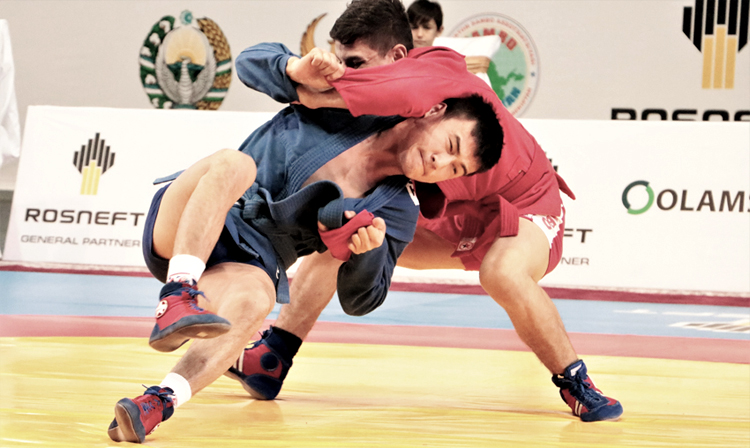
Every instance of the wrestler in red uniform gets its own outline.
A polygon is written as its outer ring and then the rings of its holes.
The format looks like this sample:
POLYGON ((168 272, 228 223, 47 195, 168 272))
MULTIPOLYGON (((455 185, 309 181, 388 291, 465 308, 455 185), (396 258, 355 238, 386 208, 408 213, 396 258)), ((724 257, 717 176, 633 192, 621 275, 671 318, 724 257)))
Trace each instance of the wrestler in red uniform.
MULTIPOLYGON (((537 282, 560 261, 565 217, 560 192, 573 196, 563 180, 557 175, 537 142, 505 108, 492 90, 481 80, 467 71, 464 58, 451 50, 438 48, 411 49, 411 41, 395 22, 401 21, 398 10, 388 21, 367 16, 391 8, 400 2, 389 0, 353 0, 331 30, 336 56, 350 67, 340 79, 328 78, 336 90, 315 94, 298 88, 301 103, 311 107, 346 107, 355 115, 366 114, 420 116, 433 104, 445 98, 479 94, 494 107, 504 131, 504 148, 498 165, 486 173, 440 183, 439 188, 418 184, 421 215, 414 239, 399 259, 399 266, 417 269, 455 269, 478 270, 481 286, 508 314, 518 335, 548 369, 564 400, 575 414, 585 421, 613 420, 624 412, 619 402, 604 396, 588 377, 586 367, 574 350, 555 305, 537 282), (368 23, 384 25, 376 29, 364 27, 368 23), (378 85, 377 95, 370 88, 378 85)), ((254 346, 245 350, 228 374, 243 382, 243 387, 256 398, 273 399, 278 393, 300 345, 335 292, 337 271, 340 263, 327 253, 310 255, 300 264, 291 287, 292 303, 284 306, 276 322, 254 346)))

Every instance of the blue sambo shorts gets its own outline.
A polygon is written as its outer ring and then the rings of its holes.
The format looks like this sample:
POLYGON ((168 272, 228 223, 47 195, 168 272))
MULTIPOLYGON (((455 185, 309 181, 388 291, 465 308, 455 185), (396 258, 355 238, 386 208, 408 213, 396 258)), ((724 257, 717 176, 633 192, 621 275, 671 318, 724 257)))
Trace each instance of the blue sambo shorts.
MULTIPOLYGON (((228 229, 225 226, 215 246, 206 263, 206 268, 222 263, 229 262, 243 263, 261 268, 268 274, 274 284, 278 282, 275 270, 271 272, 259 258, 241 249, 233 239, 228 229)), ((162 258, 153 252, 153 233, 155 222, 163 195, 170 183, 157 191, 153 199, 146 218, 142 243, 144 259, 149 270, 159 281, 166 282, 169 260, 162 258)))

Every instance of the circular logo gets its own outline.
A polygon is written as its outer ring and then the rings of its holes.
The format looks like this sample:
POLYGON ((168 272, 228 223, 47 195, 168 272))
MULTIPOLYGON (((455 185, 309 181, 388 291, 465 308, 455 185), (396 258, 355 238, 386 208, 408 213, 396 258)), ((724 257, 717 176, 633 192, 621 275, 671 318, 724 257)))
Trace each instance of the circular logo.
POLYGON ((645 212, 653 205, 654 199, 654 193, 652 189, 649 185, 649 182, 641 180, 630 183, 624 190, 622 194, 622 202, 629 214, 637 215, 645 212), (639 209, 633 209, 628 199, 628 195, 632 188, 637 186, 641 186, 645 187, 648 198, 646 205, 639 209))
POLYGON ((153 26, 143 43, 140 52, 140 80, 154 108, 180 108, 214 110, 218 109, 227 93, 231 80, 232 59, 230 49, 225 36, 216 23, 207 18, 194 19, 191 11, 183 11, 180 17, 181 25, 176 25, 174 16, 164 16, 153 26))
POLYGON ((539 62, 538 53, 529 35, 522 26, 509 17, 499 14, 481 14, 465 20, 454 28, 449 37, 473 37, 493 35, 498 35, 502 43, 500 47, 490 59, 490 66, 487 73, 493 89, 509 111, 516 116, 520 116, 530 104, 536 90, 539 78, 539 62))
POLYGON ((167 300, 161 300, 156 309, 155 316, 157 319, 163 316, 167 310, 168 308, 168 304, 167 300))

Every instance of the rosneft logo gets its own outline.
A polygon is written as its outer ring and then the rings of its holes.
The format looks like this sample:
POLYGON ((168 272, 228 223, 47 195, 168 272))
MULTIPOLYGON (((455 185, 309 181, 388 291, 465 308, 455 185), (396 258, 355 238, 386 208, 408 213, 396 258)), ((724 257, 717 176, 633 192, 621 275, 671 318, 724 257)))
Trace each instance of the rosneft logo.
POLYGON ((735 85, 735 74, 737 55, 747 44, 749 19, 750 0, 696 0, 693 7, 684 7, 683 14, 683 33, 692 40, 693 44, 703 55, 702 85, 703 89, 733 89, 735 85))
POLYGON ((106 145, 104 139, 100 139, 100 133, 96 133, 94 139, 89 139, 87 144, 81 145, 81 150, 74 153, 74 157, 73 164, 82 175, 82 181, 80 191, 80 195, 97 195, 100 177, 110 168, 114 165, 115 157, 115 153, 110 151, 110 146, 106 145))
POLYGON ((492 13, 479 15, 471 17, 458 24, 450 34, 451 37, 473 37, 495 35, 500 37, 502 44, 498 50, 492 55, 487 73, 493 89, 508 110, 515 116, 520 116, 529 105, 536 91, 539 78, 539 60, 538 53, 528 32, 518 23, 509 17, 499 14, 492 13))
POLYGON ((745 200, 748 196, 748 205, 750 205, 750 198, 746 191, 714 190, 695 191, 684 189, 665 188, 656 193, 648 181, 639 180, 631 183, 624 188, 622 195, 622 203, 628 214, 639 215, 649 211, 655 203, 659 210, 666 211, 675 210, 683 212, 733 212, 737 213, 750 212, 750 207, 745 208, 745 200))

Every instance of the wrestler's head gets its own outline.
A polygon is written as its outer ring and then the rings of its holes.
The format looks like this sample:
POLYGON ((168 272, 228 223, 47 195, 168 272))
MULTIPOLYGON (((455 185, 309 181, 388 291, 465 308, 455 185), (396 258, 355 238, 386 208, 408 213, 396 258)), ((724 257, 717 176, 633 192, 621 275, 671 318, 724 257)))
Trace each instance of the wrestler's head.
POLYGON ((398 160, 404 175, 419 182, 432 183, 485 171, 493 167, 499 160, 503 144, 503 131, 491 106, 484 102, 481 97, 475 95, 467 98, 449 99, 433 107, 424 117, 408 119, 404 125, 409 127, 398 153, 398 160))
POLYGON ((412 33, 404 7, 400 0, 352 0, 345 11, 336 21, 330 33, 331 38, 334 39, 334 52, 344 63, 348 67, 356 69, 388 64, 406 56, 409 50, 413 49, 412 33))
POLYGON ((432 46, 436 37, 440 36, 443 30, 443 16, 441 7, 438 3, 428 0, 416 0, 408 7, 407 14, 410 24, 415 48, 428 46, 432 46))

